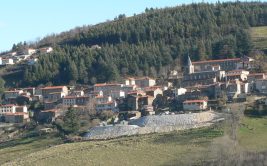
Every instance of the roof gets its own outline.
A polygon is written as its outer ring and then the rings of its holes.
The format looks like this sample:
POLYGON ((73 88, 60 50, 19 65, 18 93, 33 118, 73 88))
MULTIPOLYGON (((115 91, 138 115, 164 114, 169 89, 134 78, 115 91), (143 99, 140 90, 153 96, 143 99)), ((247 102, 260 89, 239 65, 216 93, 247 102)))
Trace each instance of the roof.
POLYGON ((44 110, 40 112, 57 112, 61 110, 57 109, 51 109, 49 110, 44 110))
POLYGON ((20 115, 24 115, 29 113, 21 112, 9 113, 11 112, 8 113, 5 113, 5 115, 11 115, 9 116, 14 115, 18 115, 16 116, 20 115))
POLYGON ((198 64, 207 63, 218 62, 231 61, 237 61, 241 59, 239 58, 233 58, 229 59, 224 59, 212 60, 208 60, 202 61, 192 62, 192 64, 198 64))
POLYGON ((235 74, 226 74, 226 76, 240 76, 241 74, 242 73, 239 73, 235 74))
POLYGON ((135 80, 143 80, 147 79, 156 80, 153 78, 149 77, 145 76, 147 77, 143 77, 135 78, 135 80))
POLYGON ((182 103, 197 103, 208 102, 205 100, 187 100, 182 103))
POLYGON ((247 76, 254 76, 261 75, 265 75, 265 73, 252 73, 247 76))
POLYGON ((48 86, 40 89, 61 89, 67 86, 48 86))
POLYGON ((0 107, 10 107, 15 106, 17 105, 11 104, 7 104, 5 105, 0 105, 0 107))
POLYGON ((116 86, 120 85, 121 87, 121 84, 115 83, 108 83, 110 84, 104 83, 99 83, 101 84, 97 84, 93 85, 96 87, 109 86, 116 86))
POLYGON ((162 89, 161 88, 160 86, 153 86, 145 88, 145 91, 154 91, 158 89, 162 89))
POLYGON ((83 98, 89 98, 89 96, 66 96, 62 99, 70 99, 83 98))
POLYGON ((5 93, 10 92, 11 93, 18 92, 18 93, 22 91, 23 90, 11 90, 9 91, 5 91, 5 93))

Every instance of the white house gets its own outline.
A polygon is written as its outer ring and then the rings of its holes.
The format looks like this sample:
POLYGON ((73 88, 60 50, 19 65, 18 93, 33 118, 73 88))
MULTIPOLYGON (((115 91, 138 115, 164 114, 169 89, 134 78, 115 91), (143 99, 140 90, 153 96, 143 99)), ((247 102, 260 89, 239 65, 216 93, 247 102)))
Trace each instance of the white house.
POLYGON ((207 109, 207 101, 205 100, 187 100, 183 102, 183 109, 186 111, 203 110, 207 109))
POLYGON ((13 65, 14 63, 13 59, 9 58, 5 58, 7 59, 2 59, 2 65, 13 65))
POLYGON ((0 108, 0 115, 2 115, 8 113, 15 113, 16 111, 16 105, 10 104, 6 105, 1 105, 0 108))

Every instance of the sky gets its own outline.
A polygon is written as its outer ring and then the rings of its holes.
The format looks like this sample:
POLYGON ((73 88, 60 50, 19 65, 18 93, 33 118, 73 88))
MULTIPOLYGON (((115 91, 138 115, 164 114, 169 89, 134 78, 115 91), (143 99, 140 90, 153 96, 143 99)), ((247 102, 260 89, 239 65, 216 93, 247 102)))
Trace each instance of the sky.
MULTIPOLYGON (((120 14, 126 14, 126 16, 130 16, 144 12, 145 8, 159 8, 170 7, 195 2, 201 2, 204 0, 1 0, 0 5, 0 52, 11 49, 13 44, 23 41, 29 42, 53 33, 58 33, 69 30, 78 26, 89 25, 93 25, 107 20, 111 20, 120 14)), ((216 2, 216 0, 206 0, 203 2, 216 2)))

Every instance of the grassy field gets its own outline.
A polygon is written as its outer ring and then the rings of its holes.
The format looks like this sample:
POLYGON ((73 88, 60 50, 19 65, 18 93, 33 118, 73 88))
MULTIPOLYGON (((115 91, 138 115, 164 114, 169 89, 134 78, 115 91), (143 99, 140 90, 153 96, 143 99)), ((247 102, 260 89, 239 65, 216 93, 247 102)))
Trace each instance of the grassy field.
POLYGON ((240 125, 238 136, 238 140, 240 145, 246 149, 252 151, 266 151, 267 149, 267 117, 257 118, 244 117, 242 120, 241 127, 240 125))
MULTIPOLYGON (((63 144, 47 148, 51 145, 62 143, 57 139, 50 139, 45 137, 41 138, 31 138, 22 140, 18 140, 0 145, 0 158, 1 164, 11 161, 9 164, 18 165, 36 165, 37 161, 39 165, 204 165, 208 161, 217 160, 218 156, 231 155, 237 145, 239 149, 253 152, 267 151, 267 117, 263 118, 257 118, 243 117, 237 128, 237 143, 228 138, 231 137, 227 134, 229 126, 225 127, 227 125, 220 124, 211 128, 194 129, 186 131, 182 131, 162 134, 153 134, 120 138, 111 140, 101 141, 95 141, 75 143, 63 144)), ((220 159, 223 161, 226 159, 220 159)))
POLYGON ((32 138, 27 138, 19 139, 0 144, 0 165, 1 165, 6 162, 11 161, 15 159, 20 158, 29 154, 42 150, 49 148, 51 146, 56 145, 62 143, 62 141, 58 138, 52 137, 54 138, 48 137, 34 137, 32 138))
MULTIPOLYGON (((112 140, 92 142, 73 143, 55 146, 45 150, 36 152, 24 157, 19 158, 12 164, 19 165, 36 165, 37 161, 39 165, 174 165, 179 164, 184 165, 196 163, 200 163, 207 158, 208 151, 207 147, 211 144, 212 140, 219 136, 223 135, 223 131, 217 128, 207 128, 205 129, 197 129, 181 132, 175 132, 163 134, 153 134, 140 136, 126 137, 112 140)), ((0 153, 5 156, 5 151, 11 151, 7 149, 3 149, 0 153)), ((16 155, 16 150, 13 154, 16 155)))
POLYGON ((263 26, 259 27, 255 27, 251 28, 251 35, 253 43, 255 47, 255 48, 260 49, 267 49, 267 26, 263 26))

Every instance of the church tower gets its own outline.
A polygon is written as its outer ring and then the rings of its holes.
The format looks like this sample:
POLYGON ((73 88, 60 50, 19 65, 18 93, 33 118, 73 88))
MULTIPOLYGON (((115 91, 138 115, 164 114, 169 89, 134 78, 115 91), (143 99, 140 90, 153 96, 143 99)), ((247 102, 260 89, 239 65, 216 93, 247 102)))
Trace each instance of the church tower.
POLYGON ((191 74, 194 73, 194 67, 189 56, 188 55, 188 59, 187 70, 187 74, 191 74))

